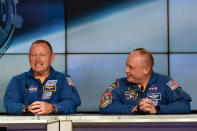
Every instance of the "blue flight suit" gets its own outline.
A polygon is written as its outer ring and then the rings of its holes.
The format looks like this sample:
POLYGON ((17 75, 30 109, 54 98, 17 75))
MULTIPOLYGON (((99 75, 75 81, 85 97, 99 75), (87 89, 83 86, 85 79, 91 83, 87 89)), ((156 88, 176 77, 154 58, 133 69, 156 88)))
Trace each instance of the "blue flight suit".
POLYGON ((78 93, 70 76, 56 71, 51 67, 50 69, 50 73, 49 75, 43 83, 43 85, 40 80, 41 79, 35 79, 33 75, 32 69, 28 70, 30 71, 16 76, 14 77, 13 77, 9 83, 4 96, 4 106, 6 110, 7 114, 14 115, 19 115, 21 114, 27 100, 28 104, 29 105, 36 101, 44 101, 53 104, 55 104, 58 109, 57 115, 58 114, 71 114, 76 112, 77 108, 77 106, 80 106, 81 102, 80 97, 78 93), (26 94, 25 87, 26 83, 28 86, 28 98, 26 101, 26 94))
POLYGON ((117 79, 106 91, 102 96, 99 109, 100 113, 107 114, 132 114, 132 110, 134 106, 138 104, 139 100, 142 98, 148 98, 152 100, 153 104, 160 107, 160 114, 173 114, 190 113, 191 109, 191 104, 190 106, 191 99, 190 95, 189 95, 173 80, 167 76, 162 75, 154 72, 153 72, 144 92, 142 93, 138 86, 136 84, 128 82, 126 78, 117 79))

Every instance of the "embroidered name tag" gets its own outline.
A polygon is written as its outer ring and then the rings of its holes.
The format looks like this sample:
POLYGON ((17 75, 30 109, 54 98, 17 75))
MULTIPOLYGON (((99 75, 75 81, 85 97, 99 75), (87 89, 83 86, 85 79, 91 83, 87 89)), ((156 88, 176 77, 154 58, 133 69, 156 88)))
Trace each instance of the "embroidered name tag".
POLYGON ((43 86, 43 92, 56 92, 56 85, 51 85, 49 86, 43 86))
POLYGON ((161 93, 148 93, 147 96, 149 99, 154 100, 161 100, 161 93))

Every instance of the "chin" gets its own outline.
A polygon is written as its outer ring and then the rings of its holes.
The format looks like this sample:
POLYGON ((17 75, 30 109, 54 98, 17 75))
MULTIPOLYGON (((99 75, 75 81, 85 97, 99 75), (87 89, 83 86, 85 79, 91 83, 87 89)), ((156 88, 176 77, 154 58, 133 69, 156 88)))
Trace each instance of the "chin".
POLYGON ((133 80, 132 79, 127 77, 127 81, 129 82, 133 82, 133 80))
POLYGON ((42 69, 34 68, 33 71, 38 72, 42 72, 44 70, 42 69))
POLYGON ((41 72, 42 70, 37 69, 33 69, 33 71, 37 72, 41 72))
POLYGON ((136 84, 138 82, 137 79, 134 79, 130 77, 129 79, 127 76, 127 80, 128 82, 136 84))

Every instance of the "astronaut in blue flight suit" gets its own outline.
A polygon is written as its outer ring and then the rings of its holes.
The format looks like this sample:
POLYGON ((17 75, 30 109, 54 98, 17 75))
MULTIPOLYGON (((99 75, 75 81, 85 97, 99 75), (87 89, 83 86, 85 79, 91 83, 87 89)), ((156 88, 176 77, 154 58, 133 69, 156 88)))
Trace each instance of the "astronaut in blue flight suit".
POLYGON ((6 110, 7 114, 14 115, 19 115, 25 111, 26 105, 26 101, 28 106, 27 106, 29 111, 36 115, 40 115, 45 114, 43 115, 54 114, 71 114, 76 112, 77 108, 81 103, 79 94, 78 93, 70 76, 56 71, 52 68, 51 64, 54 60, 55 55, 54 54, 51 46, 49 42, 44 40, 38 40, 33 42, 30 49, 29 54, 29 60, 31 68, 29 71, 19 75, 13 77, 9 83, 4 96, 4 106, 6 110), (26 97, 27 93, 28 95, 27 100, 26 97), (26 93, 26 89, 28 89, 27 91, 26 93))
POLYGON ((154 62, 153 56, 150 52, 143 48, 138 48, 131 53, 128 57, 126 63, 126 67, 125 71, 128 77, 117 79, 105 92, 101 98, 100 105, 99 110, 100 108, 100 113, 107 114, 175 114, 190 113, 191 107, 190 103, 192 98, 180 87, 178 83, 167 76, 155 73, 152 69, 154 62))

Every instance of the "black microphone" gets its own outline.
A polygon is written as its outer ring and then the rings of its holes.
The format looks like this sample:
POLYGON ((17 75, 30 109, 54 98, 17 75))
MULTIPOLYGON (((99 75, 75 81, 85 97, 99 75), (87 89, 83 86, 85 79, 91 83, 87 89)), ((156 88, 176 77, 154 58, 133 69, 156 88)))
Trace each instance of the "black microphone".
POLYGON ((25 109, 24 113, 23 111, 21 115, 29 116, 33 116, 34 114, 28 110, 28 92, 29 94, 28 89, 28 84, 26 82, 25 87, 25 103, 26 107, 25 105, 25 109))
POLYGON ((142 87, 140 89, 142 93, 141 97, 142 96, 143 99, 144 90, 144 86, 140 86, 142 87))

